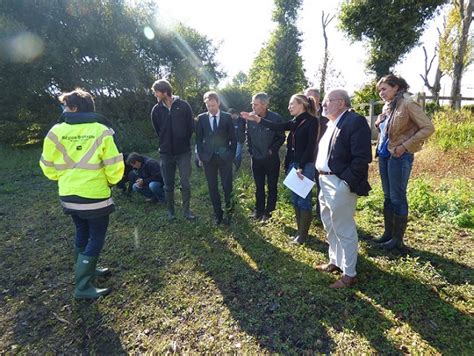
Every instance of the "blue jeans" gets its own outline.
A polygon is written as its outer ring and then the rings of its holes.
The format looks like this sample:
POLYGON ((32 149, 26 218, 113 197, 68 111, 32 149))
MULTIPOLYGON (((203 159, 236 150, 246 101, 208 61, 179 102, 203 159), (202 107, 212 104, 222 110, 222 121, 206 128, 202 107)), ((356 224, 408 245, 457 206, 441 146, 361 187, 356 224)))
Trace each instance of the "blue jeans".
POLYGON ((158 200, 159 201, 164 201, 165 199, 163 186, 161 182, 155 181, 151 181, 148 185, 148 186, 139 187, 136 183, 132 186, 133 191, 137 192, 143 195, 148 198, 154 198, 158 200))
POLYGON ((242 159, 243 143, 237 141, 236 152, 234 160, 235 169, 238 170, 240 167, 242 159))
POLYGON ((109 215, 102 216, 97 218, 87 219, 83 219, 75 215, 71 215, 73 221, 76 229, 75 236, 75 246, 80 249, 85 249, 81 254, 88 256, 99 256, 105 241, 105 237, 109 221, 109 215))
POLYGON ((392 210, 397 215, 408 215, 407 187, 414 159, 414 154, 406 152, 400 157, 391 156, 387 158, 379 157, 379 168, 384 196, 384 209, 392 210))
POLYGON ((181 189, 182 193, 190 195, 190 178, 192 170, 191 161, 191 151, 185 153, 177 155, 164 154, 160 154, 162 173, 163 178, 164 182, 164 192, 174 192, 175 186, 175 182, 176 168, 178 168, 180 179, 181 189))
MULTIPOLYGON (((304 199, 295 193, 291 191, 291 198, 293 205, 297 208, 301 210, 310 211, 312 210, 312 192, 311 190, 304 199)), ((302 172, 305 177, 311 180, 315 181, 315 167, 314 162, 310 162, 305 165, 302 172)), ((298 169, 297 163, 290 163, 287 174, 292 168, 298 169)))

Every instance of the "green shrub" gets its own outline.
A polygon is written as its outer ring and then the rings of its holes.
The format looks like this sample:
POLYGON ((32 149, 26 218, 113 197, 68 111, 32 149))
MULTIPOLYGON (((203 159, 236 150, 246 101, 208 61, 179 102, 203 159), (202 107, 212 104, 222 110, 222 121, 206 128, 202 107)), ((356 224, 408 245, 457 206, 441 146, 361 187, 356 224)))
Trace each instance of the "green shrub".
MULTIPOLYGON (((410 214, 420 217, 437 218, 454 223, 456 226, 466 228, 474 228, 474 200, 472 196, 472 192, 474 188, 474 184, 468 179, 460 179, 445 181, 436 187, 430 179, 415 178, 410 180, 407 193, 409 205, 410 214)), ((383 192, 380 184, 375 184, 368 197, 361 197, 358 201, 357 210, 368 210, 380 213, 383 209, 383 192)))
MULTIPOLYGON (((369 115, 369 105, 364 105, 373 101, 377 102, 381 100, 376 89, 376 82, 372 81, 363 86, 360 90, 355 91, 353 97, 351 98, 352 104, 356 111, 362 115, 367 116, 369 115)), ((376 116, 382 112, 383 104, 375 104, 374 113, 376 116)))
POLYGON ((425 111, 426 113, 429 117, 433 117, 438 111, 443 110, 443 107, 441 106, 437 103, 433 102, 428 102, 430 103, 426 103, 425 107, 425 111))
POLYGON ((382 212, 383 208, 384 198, 383 191, 380 183, 372 186, 372 190, 370 192, 369 196, 359 198, 357 204, 357 210, 370 210, 382 212))
POLYGON ((158 139, 155 131, 149 119, 142 120, 122 120, 118 121, 114 128, 115 128, 119 149, 123 152, 130 152, 135 151, 141 153, 153 151, 156 151, 158 147, 158 139))
POLYGON ((447 109, 436 112, 433 118, 433 123, 436 129, 435 133, 429 138, 429 144, 437 146, 446 151, 455 148, 460 148, 465 149, 474 147, 474 114, 469 110, 464 108, 460 110, 447 109))
POLYGON ((415 215, 438 218, 451 221, 460 227, 470 228, 474 228, 474 201, 472 195, 474 186, 472 182, 466 179, 462 179, 450 180, 442 183, 438 187, 434 187, 431 181, 423 178, 418 178, 410 181, 408 189, 408 199, 411 212, 415 215))

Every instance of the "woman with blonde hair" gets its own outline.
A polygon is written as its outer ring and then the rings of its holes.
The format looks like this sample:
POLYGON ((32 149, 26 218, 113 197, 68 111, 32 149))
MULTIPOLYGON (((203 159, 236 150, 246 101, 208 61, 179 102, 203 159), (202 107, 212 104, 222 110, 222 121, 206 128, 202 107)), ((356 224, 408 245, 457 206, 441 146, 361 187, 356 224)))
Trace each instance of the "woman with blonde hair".
MULTIPOLYGON (((285 169, 288 171, 295 168, 299 177, 303 180, 303 176, 314 181, 315 177, 315 149, 319 128, 318 121, 315 116, 316 110, 314 99, 301 94, 294 94, 290 99, 288 109, 290 113, 294 118, 290 121, 281 123, 276 123, 262 118, 254 113, 242 112, 241 116, 248 120, 254 121, 274 131, 290 131, 287 140, 287 154, 285 160, 285 169)), ((294 206, 298 231, 297 236, 291 236, 294 243, 299 244, 304 243, 308 236, 308 233, 312 218, 312 196, 311 192, 304 198, 299 197, 296 193, 292 192, 292 202, 294 206)))

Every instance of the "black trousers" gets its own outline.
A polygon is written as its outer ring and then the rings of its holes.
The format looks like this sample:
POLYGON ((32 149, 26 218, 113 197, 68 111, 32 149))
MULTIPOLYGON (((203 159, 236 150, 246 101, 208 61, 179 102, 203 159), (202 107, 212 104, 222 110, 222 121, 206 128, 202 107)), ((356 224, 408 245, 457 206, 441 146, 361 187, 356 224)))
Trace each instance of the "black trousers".
POLYGON ((233 184, 232 174, 233 162, 233 157, 229 160, 224 160, 218 155, 214 154, 209 162, 203 162, 204 170, 207 181, 209 193, 213 207, 215 218, 222 218, 223 214, 220 195, 218 187, 218 174, 220 178, 224 195, 225 206, 226 210, 230 211, 232 207, 231 203, 233 184))
POLYGON ((277 196, 277 186, 280 168, 280 160, 278 154, 274 154, 262 160, 252 158, 251 165, 253 176, 255 181, 256 189, 255 195, 256 201, 256 212, 259 214, 266 213, 270 213, 276 208, 277 196), (267 198, 265 205, 265 184, 267 180, 268 191, 267 198))

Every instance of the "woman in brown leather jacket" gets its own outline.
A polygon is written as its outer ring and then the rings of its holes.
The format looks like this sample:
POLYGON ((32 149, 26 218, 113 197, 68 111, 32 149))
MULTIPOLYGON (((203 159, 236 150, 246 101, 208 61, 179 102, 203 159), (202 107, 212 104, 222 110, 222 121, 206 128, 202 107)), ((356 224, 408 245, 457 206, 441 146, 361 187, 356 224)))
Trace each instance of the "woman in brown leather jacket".
POLYGON ((380 136, 377 148, 377 154, 379 158, 379 168, 384 196, 384 222, 385 230, 382 236, 374 241, 386 249, 401 248, 403 244, 403 239, 407 225, 408 212, 407 189, 415 152, 420 150, 424 141, 434 132, 434 127, 431 121, 418 104, 412 100, 407 91, 409 87, 406 81, 402 78, 393 74, 389 74, 380 79, 376 86, 381 98, 386 102, 382 113, 378 118, 376 125, 380 131, 380 136))

